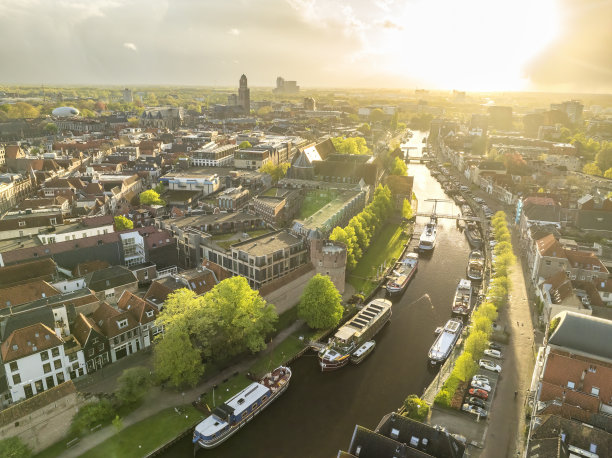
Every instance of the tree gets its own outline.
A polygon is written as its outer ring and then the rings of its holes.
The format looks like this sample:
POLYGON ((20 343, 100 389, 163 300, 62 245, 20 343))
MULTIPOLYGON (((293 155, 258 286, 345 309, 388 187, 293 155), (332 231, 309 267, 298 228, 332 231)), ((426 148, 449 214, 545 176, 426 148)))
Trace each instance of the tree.
POLYGON ((489 302, 484 302, 474 311, 473 316, 475 318, 480 316, 484 316, 492 322, 496 320, 498 316, 498 312, 493 304, 489 302))
POLYGON ((123 421, 119 416, 118 413, 112 421, 112 424, 117 433, 118 432, 123 428, 123 421))
POLYGON ((429 405, 422 399, 413 394, 407 397, 404 401, 403 406, 404 410, 403 411, 402 416, 416 420, 422 422, 426 419, 429 413, 429 405))
POLYGON ((390 128, 392 132, 395 132, 397 130, 398 126, 398 112, 396 111, 393 115, 390 124, 390 128))
POLYGON ((260 116, 264 116, 270 114, 272 111, 272 107, 268 106, 263 106, 257 110, 257 115, 260 116))
POLYGON ((473 321, 474 330, 481 331, 487 335, 487 336, 491 334, 492 330, 492 321, 488 319, 488 318, 484 316, 479 316, 481 317, 476 317, 473 321))
POLYGON ((252 144, 248 141, 244 141, 239 144, 239 149, 247 149, 252 147, 252 144))
POLYGON ((58 130, 58 128, 56 124, 54 123, 48 123, 44 126, 43 131, 48 135, 53 135, 57 134, 58 130))
POLYGON ((154 348, 154 362, 155 370, 160 380, 167 381, 175 387, 186 386, 195 386, 204 372, 205 367, 202 362, 199 350, 195 348, 191 342, 188 333, 178 329, 171 332, 166 331, 163 337, 156 344, 154 348))
POLYGON ((327 329, 335 327, 339 322, 343 314, 343 307, 341 303, 341 296, 337 289, 328 276, 318 274, 310 279, 302 294, 298 307, 298 316, 306 321, 309 327, 317 329, 327 329))
POLYGON ((260 172, 268 174, 272 179, 273 182, 276 182, 284 177, 290 167, 290 163, 286 162, 280 163, 279 165, 275 165, 271 162, 266 162, 259 170, 260 172))
POLYGON ((482 356, 485 349, 488 348, 488 334, 482 331, 478 330, 473 330, 466 339, 464 346, 464 352, 469 352, 475 360, 482 356))
POLYGON ((114 217, 114 222, 116 230, 120 231, 123 230, 129 229, 133 229, 134 225, 133 221, 129 220, 129 219, 122 215, 119 215, 114 217))
POLYGON ((349 221, 349 225, 353 228, 356 238, 358 244, 362 252, 368 247, 370 239, 369 235, 362 225, 362 220, 355 216, 349 221))
POLYGON ((116 414, 109 400, 103 399, 97 402, 89 403, 79 408, 78 412, 73 417, 70 428, 70 433, 76 435, 87 434, 91 428, 100 424, 110 421, 116 414))
POLYGON ((612 143, 608 142, 603 142, 600 149, 596 156, 596 162, 599 169, 603 171, 603 170, 607 171, 608 169, 612 168, 612 143))
POLYGON ((8 458, 29 458, 32 456, 32 452, 30 449, 19 437, 15 436, 0 440, 0 456, 8 458))
POLYGON ((371 128, 369 124, 368 123, 364 123, 358 128, 359 132, 363 134, 364 136, 368 136, 371 135, 371 128))
POLYGON ((165 187, 163 183, 159 182, 153 189, 154 191, 160 195, 165 191, 165 187))
POLYGON ((410 220, 413 216, 413 210, 411 206, 411 203, 409 199, 404 199, 402 207, 402 215, 405 219, 410 220))
POLYGON ((612 167, 605 171, 604 176, 606 178, 612 179, 612 167))
POLYGON ((390 170, 390 174, 393 175, 406 176, 407 172, 407 166, 405 162, 401 159, 399 157, 395 157, 392 166, 390 170))
POLYGON ((370 113, 370 120, 373 122, 380 122, 384 120, 386 116, 383 111, 383 110, 379 108, 374 108, 370 113))
POLYGON ((529 174, 529 168, 526 162, 523 158, 519 153, 513 153, 504 155, 504 164, 506 168, 508 173, 514 175, 519 175, 524 176, 529 174))
POLYGON ((121 376, 117 379, 118 387, 115 392, 116 397, 124 404, 137 404, 144 398, 150 386, 150 370, 145 367, 138 366, 130 368, 124 370, 121 376))
POLYGON ((583 173, 590 175, 599 176, 603 175, 602 174, 602 170, 598 167, 596 163, 592 162, 591 163, 587 163, 583 168, 583 173))
POLYGON ((461 381, 465 381, 469 379, 475 375, 478 370, 478 366, 475 361, 471 353, 467 351, 465 351, 457 358, 453 372, 461 381))
POLYGON ((353 244, 353 240, 347 233, 344 229, 337 225, 333 230, 329 237, 330 241, 336 241, 344 243, 346 247, 347 251, 347 267, 352 270, 356 265, 357 261, 355 257, 354 249, 353 244))
POLYGON ((165 205, 165 202, 161 199, 159 194, 154 190, 146 190, 139 195, 140 205, 165 205))
POLYGON ((366 140, 362 137, 350 137, 346 138, 342 137, 335 137, 331 139, 336 151, 340 154, 363 155, 370 154, 370 150, 367 146, 366 140))

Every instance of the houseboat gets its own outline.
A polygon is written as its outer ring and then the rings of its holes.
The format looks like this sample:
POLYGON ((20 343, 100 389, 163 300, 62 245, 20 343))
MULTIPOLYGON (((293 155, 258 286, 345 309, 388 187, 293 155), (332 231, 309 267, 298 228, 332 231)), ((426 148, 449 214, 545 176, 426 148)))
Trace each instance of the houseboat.
POLYGON ((461 279, 457 287, 452 306, 452 313, 456 315, 467 316, 470 312, 471 304, 472 288, 471 281, 466 279, 461 279))
POLYGON ((438 335, 428 354, 430 364, 435 365, 442 364, 447 359, 460 336, 464 324, 458 319, 451 319, 446 324, 442 330, 438 335))
POLYGON ((467 226, 465 233, 469 243, 474 249, 479 249, 482 245, 482 238, 480 230, 477 223, 473 222, 469 222, 467 226))
POLYGON ((384 299, 375 299, 369 303, 354 317, 338 330, 328 344, 319 351, 319 363, 322 371, 329 371, 341 368, 348 363, 352 354, 362 345, 373 338, 390 319, 392 303, 388 300, 384 299))
POLYGON ((376 344, 374 340, 370 340, 361 346, 352 354, 350 359, 351 363, 356 364, 360 364, 374 349, 376 344))
POLYGON ((483 277, 485 259, 483 254, 479 249, 471 251, 468 259, 467 272, 467 276, 470 280, 475 281, 481 281, 483 277))
POLYGON ((421 234, 418 247, 420 251, 432 251, 435 246, 437 235, 437 220, 436 216, 432 215, 429 222, 426 225, 422 234, 421 234))
POLYGON ((415 253, 407 253, 395 266, 387 281, 386 286, 387 293, 390 295, 394 295, 402 293, 418 268, 418 255, 415 253))
POLYGON ((217 406, 210 415, 196 426, 193 435, 193 442, 196 448, 210 449, 216 447, 237 432, 283 393, 285 392, 289 384, 292 373, 288 367, 280 366, 270 373, 266 374, 259 382, 254 382, 224 403, 217 406))

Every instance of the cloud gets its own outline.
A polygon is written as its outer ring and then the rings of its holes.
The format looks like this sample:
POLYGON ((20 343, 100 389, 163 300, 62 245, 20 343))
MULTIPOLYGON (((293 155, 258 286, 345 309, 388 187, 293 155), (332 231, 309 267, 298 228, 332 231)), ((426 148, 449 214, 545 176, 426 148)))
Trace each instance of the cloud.
POLYGON ((236 28, 232 28, 227 32, 230 34, 236 36, 240 35, 240 30, 236 28))
POLYGON ((137 52, 138 50, 137 46, 134 43, 130 42, 124 42, 123 45, 123 47, 132 51, 137 52))
POLYGON ((382 27, 386 29, 404 30, 404 27, 388 19, 378 24, 382 27))

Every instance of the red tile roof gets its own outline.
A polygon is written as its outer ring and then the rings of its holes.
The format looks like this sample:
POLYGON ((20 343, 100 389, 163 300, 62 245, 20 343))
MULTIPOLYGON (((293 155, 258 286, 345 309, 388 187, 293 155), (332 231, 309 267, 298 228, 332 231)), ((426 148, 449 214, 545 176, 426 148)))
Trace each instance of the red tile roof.
POLYGON ((129 313, 125 312, 121 312, 115 309, 103 301, 92 315, 93 320, 108 338, 112 338, 116 336, 124 333, 139 326, 139 325, 129 313), (127 325, 119 328, 119 323, 125 320, 127 321, 127 325))
POLYGON ((13 307, 31 302, 43 298, 57 296, 62 293, 45 281, 39 280, 32 282, 0 289, 0 308, 13 307))
POLYGON ((128 291, 124 291, 117 304, 119 308, 131 314, 135 320, 142 324, 153 322, 159 313, 158 309, 145 301, 145 300, 135 295, 128 291), (147 311, 150 316, 147 316, 147 311))
POLYGON ((0 349, 4 363, 16 360, 63 344, 63 341, 56 335, 52 329, 40 323, 13 331, 6 340, 1 344, 0 349))

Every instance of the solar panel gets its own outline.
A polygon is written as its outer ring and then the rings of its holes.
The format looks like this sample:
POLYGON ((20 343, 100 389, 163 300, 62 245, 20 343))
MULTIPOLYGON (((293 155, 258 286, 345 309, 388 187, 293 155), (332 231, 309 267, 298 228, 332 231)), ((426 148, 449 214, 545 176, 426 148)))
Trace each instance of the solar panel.
POLYGON ((370 312, 369 312, 365 311, 367 312, 363 312, 359 315, 362 316, 367 316, 371 318, 377 315, 377 314, 370 312))
POLYGON ((365 326, 366 325, 368 325, 369 321, 363 320, 354 320, 354 322, 361 324, 365 326))
POLYGON ((380 306, 372 303, 373 304, 369 304, 368 307, 370 307, 374 308, 378 310, 382 310, 384 308, 380 306))
POLYGON ((353 327, 358 329, 362 329, 365 325, 358 324, 353 322, 352 321, 349 325, 353 327))

